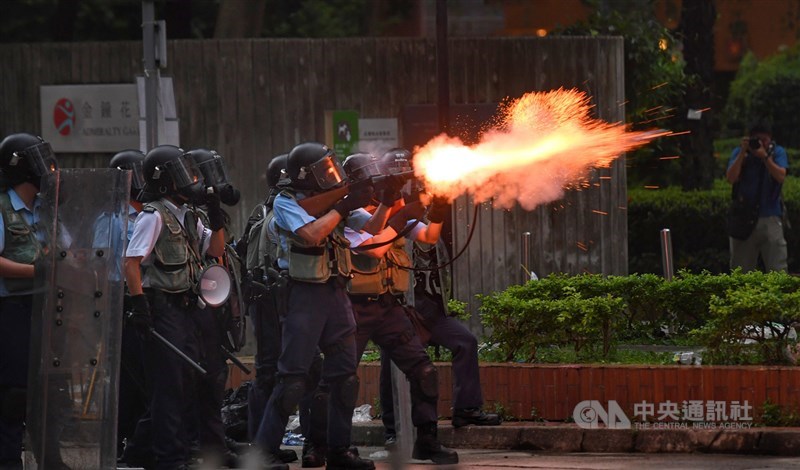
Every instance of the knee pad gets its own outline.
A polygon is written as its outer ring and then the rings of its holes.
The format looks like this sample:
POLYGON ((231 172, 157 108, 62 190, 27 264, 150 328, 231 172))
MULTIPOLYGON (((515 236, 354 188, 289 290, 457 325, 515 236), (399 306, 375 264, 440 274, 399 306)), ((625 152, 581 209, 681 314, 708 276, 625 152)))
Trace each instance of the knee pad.
POLYGON ((281 380, 282 387, 280 389, 279 395, 276 400, 278 406, 281 412, 285 416, 289 416, 294 412, 300 400, 305 392, 305 380, 301 377, 289 377, 281 380))
POLYGON ((26 388, 20 387, 8 387, 3 390, 0 396, 0 419, 10 422, 18 422, 23 420, 26 412, 27 397, 26 388))
POLYGON ((436 368, 432 364, 428 363, 418 368, 415 372, 411 384, 412 394, 419 394, 420 397, 426 401, 436 401, 438 398, 438 373, 436 368))
POLYGON ((317 389, 313 395, 310 407, 311 415, 318 415, 322 416, 327 414, 327 409, 329 398, 329 394, 326 390, 317 389))
POLYGON ((335 388, 338 392, 339 405, 348 408, 352 408, 355 406, 358 395, 360 382, 357 375, 353 374, 335 382, 336 383, 331 384, 332 393, 335 388))
POLYGON ((310 389, 316 389, 319 385, 321 378, 323 363, 323 358, 321 354, 317 354, 313 359, 307 375, 307 387, 310 389))
POLYGON ((273 375, 266 376, 257 374, 255 382, 255 387, 261 394, 268 399, 275 387, 275 376, 273 375))

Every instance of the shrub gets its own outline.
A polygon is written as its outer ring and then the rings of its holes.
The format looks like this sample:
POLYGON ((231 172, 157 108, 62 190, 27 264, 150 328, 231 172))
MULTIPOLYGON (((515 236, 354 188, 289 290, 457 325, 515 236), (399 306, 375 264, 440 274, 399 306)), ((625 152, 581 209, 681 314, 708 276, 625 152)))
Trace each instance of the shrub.
MULTIPOLYGON (((731 187, 725 180, 719 179, 711 190, 683 191, 679 188, 670 187, 657 190, 634 188, 628 191, 628 233, 629 273, 662 273, 661 253, 659 233, 663 228, 669 228, 672 240, 674 267, 698 273, 706 270, 712 273, 720 273, 729 271, 729 243, 725 228, 726 215, 729 203, 731 187)), ((785 232, 789 251, 789 272, 800 272, 800 255, 794 251, 794 247, 800 246, 800 178, 790 176, 784 181, 783 194, 790 226, 785 232)))
POLYGON ((581 275, 577 276, 553 275, 482 297, 481 318, 489 334, 488 341, 504 361, 519 360, 539 363, 542 351, 571 346, 577 358, 606 358, 620 340, 639 339, 641 334, 664 328, 673 335, 689 335, 706 349, 703 362, 721 364, 767 363, 776 364, 788 362, 787 347, 796 345, 796 339, 790 336, 791 327, 800 320, 800 279, 783 272, 742 274, 737 268, 732 274, 713 275, 707 272, 696 274, 682 270, 670 283, 652 274, 624 276, 581 275), (580 354, 591 349, 595 354, 580 354))

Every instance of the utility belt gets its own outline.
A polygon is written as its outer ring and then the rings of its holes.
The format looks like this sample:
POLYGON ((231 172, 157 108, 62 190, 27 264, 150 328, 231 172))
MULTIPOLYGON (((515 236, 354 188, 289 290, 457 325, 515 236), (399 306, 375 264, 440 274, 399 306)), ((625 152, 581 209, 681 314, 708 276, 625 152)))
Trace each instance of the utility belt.
POLYGON ((0 303, 8 302, 11 303, 11 302, 19 304, 32 304, 33 300, 33 294, 28 294, 20 295, 10 294, 12 295, 4 296, 0 297, 0 303))
POLYGON ((161 300, 173 306, 182 310, 190 308, 195 308, 197 305, 198 297, 195 293, 188 291, 177 293, 170 293, 158 289, 146 288, 143 290, 153 306, 157 301, 161 300))
POLYGON ((386 291, 385 293, 377 295, 370 295, 350 294, 351 303, 361 305, 366 305, 378 302, 382 307, 387 308, 396 305, 403 305, 404 296, 400 295, 396 295, 386 291))

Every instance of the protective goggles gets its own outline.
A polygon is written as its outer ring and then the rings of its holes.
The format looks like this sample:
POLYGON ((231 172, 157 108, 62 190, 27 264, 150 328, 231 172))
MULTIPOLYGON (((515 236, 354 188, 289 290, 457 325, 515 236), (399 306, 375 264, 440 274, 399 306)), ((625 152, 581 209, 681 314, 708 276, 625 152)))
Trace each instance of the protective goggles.
POLYGON ((55 172, 58 168, 57 160, 51 146, 48 142, 41 142, 41 143, 28 147, 23 150, 14 153, 10 162, 10 166, 16 166, 23 162, 34 175, 41 177, 48 173, 55 172))
POLYGON ((202 174, 206 185, 213 186, 225 184, 229 183, 229 178, 226 166, 223 157, 215 152, 212 151, 213 158, 207 160, 196 164, 198 171, 202 174))

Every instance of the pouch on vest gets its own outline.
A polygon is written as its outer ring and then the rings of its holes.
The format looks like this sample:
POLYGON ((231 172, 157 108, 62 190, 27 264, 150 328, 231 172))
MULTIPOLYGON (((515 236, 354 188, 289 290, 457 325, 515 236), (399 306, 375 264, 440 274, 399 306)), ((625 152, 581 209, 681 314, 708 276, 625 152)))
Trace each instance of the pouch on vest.
POLYGON ((305 247, 293 244, 290 248, 289 259, 289 275, 294 280, 306 282, 323 283, 327 281, 331 275, 331 271, 326 246, 317 246, 305 247))
POLYGON ((406 252, 403 244, 396 244, 386 253, 387 275, 389 279, 388 285, 389 291, 393 294, 403 294, 409 291, 411 286, 411 275, 409 270, 400 268, 411 266, 411 260, 406 252))
POLYGON ((379 295, 385 293, 387 290, 384 273, 385 269, 385 261, 364 255, 356 255, 351 256, 352 270, 353 275, 348 284, 348 293, 356 295, 379 295))

